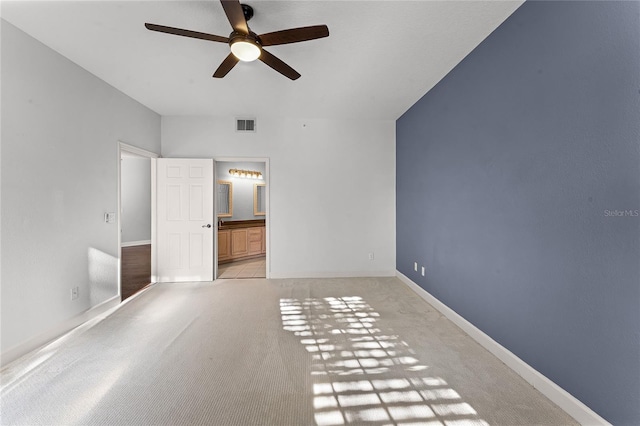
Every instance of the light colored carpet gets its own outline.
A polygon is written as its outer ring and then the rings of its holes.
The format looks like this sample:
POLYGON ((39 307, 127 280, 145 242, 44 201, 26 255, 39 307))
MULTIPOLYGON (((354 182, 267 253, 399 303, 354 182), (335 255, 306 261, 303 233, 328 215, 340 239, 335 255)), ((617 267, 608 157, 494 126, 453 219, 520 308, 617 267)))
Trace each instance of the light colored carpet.
POLYGON ((490 425, 577 424, 568 416, 395 278, 361 278, 357 279, 253 280, 219 280, 214 283, 157 284, 135 297, 106 318, 74 332, 66 338, 8 366, 2 371, 1 424, 45 425, 331 425, 354 424, 490 425))

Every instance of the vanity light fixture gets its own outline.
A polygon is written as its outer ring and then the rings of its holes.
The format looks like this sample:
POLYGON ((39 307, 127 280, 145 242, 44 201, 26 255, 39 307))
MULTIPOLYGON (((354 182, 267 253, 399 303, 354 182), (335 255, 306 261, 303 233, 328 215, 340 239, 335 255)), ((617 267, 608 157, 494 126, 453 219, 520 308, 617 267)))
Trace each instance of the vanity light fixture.
POLYGON ((262 180, 263 178, 262 173, 258 171, 249 170, 235 169, 230 169, 229 174, 234 177, 247 178, 254 179, 258 179, 262 180))

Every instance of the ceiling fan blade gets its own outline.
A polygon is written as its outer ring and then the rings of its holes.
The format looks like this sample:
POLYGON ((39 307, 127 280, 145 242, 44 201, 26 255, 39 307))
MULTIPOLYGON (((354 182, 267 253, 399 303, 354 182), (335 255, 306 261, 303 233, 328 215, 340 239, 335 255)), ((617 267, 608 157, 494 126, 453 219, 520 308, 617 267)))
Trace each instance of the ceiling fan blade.
POLYGON ((248 26, 239 0, 221 0, 221 3, 227 17, 231 25, 235 31, 245 34, 249 34, 248 26))
POLYGON ((187 37, 217 42, 229 43, 228 37, 224 37, 211 34, 204 33, 183 29, 159 25, 155 24, 145 23, 145 27, 150 30, 165 33, 187 37))
POLYGON ((293 80, 298 79, 301 75, 296 71, 277 57, 262 49, 261 56, 258 58, 267 65, 276 71, 293 80))
POLYGON ((240 60, 231 52, 224 60, 218 68, 213 75, 214 78, 223 78, 240 60))
POLYGON ((262 46, 268 46, 285 44, 306 41, 330 36, 329 35, 329 31, 327 25, 319 25, 315 26, 312 26, 296 28, 268 33, 260 35, 259 38, 262 46))

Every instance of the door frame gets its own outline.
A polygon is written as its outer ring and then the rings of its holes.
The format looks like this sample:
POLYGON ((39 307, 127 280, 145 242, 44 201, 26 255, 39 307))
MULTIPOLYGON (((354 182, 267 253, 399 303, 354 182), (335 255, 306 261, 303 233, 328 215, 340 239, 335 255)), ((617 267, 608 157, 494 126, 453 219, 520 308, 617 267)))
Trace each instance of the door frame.
MULTIPOLYGON (((270 238, 271 234, 270 229, 270 221, 271 217, 270 212, 270 180, 271 176, 270 171, 270 157, 235 157, 213 156, 214 166, 214 173, 217 173, 217 162, 247 162, 264 163, 266 176, 264 180, 265 185, 265 230, 266 234, 265 239, 266 248, 265 269, 265 275, 266 279, 270 279, 270 267, 271 251, 270 238)), ((214 211, 216 224, 214 234, 214 280, 218 279, 218 244, 217 197, 214 195, 214 211)), ((217 194, 217 177, 214 176, 215 183, 214 188, 214 194, 217 194)))
POLYGON ((122 233, 121 213, 122 209, 122 187, 121 164, 122 154, 127 153, 142 158, 149 158, 151 162, 151 261, 151 283, 157 282, 156 235, 156 159, 161 158, 161 155, 118 140, 117 159, 117 221, 118 235, 117 239, 118 245, 118 273, 117 277, 118 287, 118 297, 122 296, 121 286, 122 268, 122 249, 121 245, 122 233))

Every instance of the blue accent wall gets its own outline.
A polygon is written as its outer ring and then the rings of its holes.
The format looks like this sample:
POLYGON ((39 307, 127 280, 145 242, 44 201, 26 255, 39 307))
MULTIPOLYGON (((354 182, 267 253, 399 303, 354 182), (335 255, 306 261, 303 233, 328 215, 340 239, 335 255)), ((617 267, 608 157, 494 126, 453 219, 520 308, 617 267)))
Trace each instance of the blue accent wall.
POLYGON ((640 424, 640 166, 640 1, 529 2, 525 3, 436 86, 397 120, 397 269, 609 421, 618 424, 640 424), (413 270, 413 262, 426 266, 426 277, 413 270))

